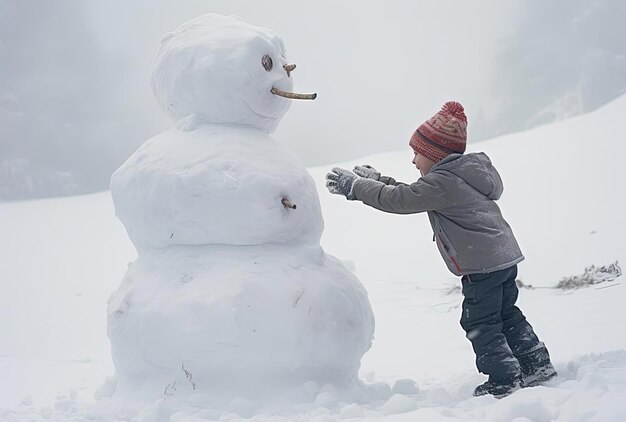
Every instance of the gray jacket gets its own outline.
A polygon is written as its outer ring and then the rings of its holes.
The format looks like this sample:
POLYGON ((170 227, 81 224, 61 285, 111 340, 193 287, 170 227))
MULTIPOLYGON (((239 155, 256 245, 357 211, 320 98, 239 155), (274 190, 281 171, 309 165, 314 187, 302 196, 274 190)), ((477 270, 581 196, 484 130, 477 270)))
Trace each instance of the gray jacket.
POLYGON ((358 178, 353 187, 353 192, 357 199, 370 206, 389 213, 404 214, 427 212, 439 250, 450 271, 456 275, 461 275, 492 272, 513 266, 524 259, 518 244, 510 227, 503 217, 499 208, 495 201, 500 198, 503 191, 503 183, 498 173, 485 153, 471 153, 466 155, 452 154, 435 164, 429 173, 410 185, 399 182, 390 177, 381 176, 380 180, 358 178))

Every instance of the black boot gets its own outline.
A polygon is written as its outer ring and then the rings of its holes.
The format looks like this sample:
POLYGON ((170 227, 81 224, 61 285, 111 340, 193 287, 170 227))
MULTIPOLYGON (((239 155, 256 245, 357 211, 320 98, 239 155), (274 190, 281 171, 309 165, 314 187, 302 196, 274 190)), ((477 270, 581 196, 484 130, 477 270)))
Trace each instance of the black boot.
POLYGON ((544 383, 557 376, 557 373, 550 360, 549 354, 544 345, 533 352, 518 356, 523 378, 523 387, 533 387, 544 383))
POLYGON ((532 387, 537 386, 543 384, 557 376, 557 372, 551 363, 547 361, 547 363, 540 367, 535 368, 531 371, 525 371, 523 378, 524 387, 532 387))
POLYGON ((505 380, 496 380, 490 376, 488 381, 476 387, 473 394, 476 397, 486 395, 492 395, 496 398, 503 398, 522 388, 523 381, 521 376, 505 380))

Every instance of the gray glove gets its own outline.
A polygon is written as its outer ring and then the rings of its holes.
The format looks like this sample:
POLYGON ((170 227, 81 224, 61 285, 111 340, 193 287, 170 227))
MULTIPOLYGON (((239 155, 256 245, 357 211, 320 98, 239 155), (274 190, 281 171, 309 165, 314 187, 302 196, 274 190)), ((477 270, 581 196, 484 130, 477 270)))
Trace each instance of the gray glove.
POLYGON ((354 200, 356 198, 353 192, 353 186, 358 177, 356 174, 348 170, 340 168, 333 168, 331 172, 326 175, 326 186, 331 193, 344 195, 349 200, 354 200))
POLYGON ((365 164, 366 165, 356 166, 353 171, 358 175, 358 176, 376 180, 378 181, 381 177, 381 173, 379 172, 373 167, 369 165, 365 164))

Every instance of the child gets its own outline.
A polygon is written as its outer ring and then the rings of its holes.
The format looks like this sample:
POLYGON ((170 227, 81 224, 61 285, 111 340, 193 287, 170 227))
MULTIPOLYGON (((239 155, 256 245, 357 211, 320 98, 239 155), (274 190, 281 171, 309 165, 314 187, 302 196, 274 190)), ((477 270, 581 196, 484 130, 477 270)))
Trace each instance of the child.
POLYGON ((504 219, 496 202, 503 192, 503 181, 485 153, 465 154, 467 120, 462 106, 456 102, 447 102, 437 114, 417 128, 409 143, 414 153, 413 163, 422 175, 416 182, 409 184, 397 182, 391 177, 381 176, 372 166, 356 166, 353 172, 335 167, 327 176, 326 186, 331 193, 344 195, 348 200, 357 200, 385 212, 400 214, 427 212, 438 248, 450 271, 461 278, 464 297, 461 324, 473 346, 478 370, 488 376, 488 380, 474 389, 474 396, 491 394, 497 397, 503 397, 522 387, 537 385, 556 376, 548 351, 515 303, 519 294, 516 284, 517 266, 524 258, 510 227, 504 219))

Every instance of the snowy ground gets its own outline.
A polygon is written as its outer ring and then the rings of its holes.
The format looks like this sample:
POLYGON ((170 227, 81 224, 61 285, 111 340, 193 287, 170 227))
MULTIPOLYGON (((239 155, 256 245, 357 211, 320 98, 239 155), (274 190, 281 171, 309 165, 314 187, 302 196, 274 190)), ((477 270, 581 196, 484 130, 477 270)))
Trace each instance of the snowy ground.
MULTIPOLYGON (((626 335, 623 330, 626 289, 622 278, 584 289, 565 292, 551 289, 562 277, 582 273, 586 266, 626 262, 626 223, 622 220, 626 201, 625 133, 621 127, 626 110, 626 95, 593 113, 541 128, 480 143, 474 147, 488 153, 504 179, 505 192, 500 204, 528 259, 520 264, 519 279, 536 288, 522 290, 519 304, 550 351, 561 376, 549 386, 522 390, 503 400, 471 397, 472 388, 484 378, 475 371, 471 347, 458 324, 461 292, 451 290, 459 281, 448 273, 435 248, 426 215, 390 216, 327 193, 322 176, 330 166, 310 169, 318 184, 326 226, 322 243, 327 252, 350 262, 367 289, 377 319, 374 345, 362 361, 361 379, 384 390, 400 379, 413 379, 420 385, 418 394, 399 387, 389 401, 375 400, 358 404, 342 403, 342 395, 327 387, 315 388, 308 403, 288 403, 282 408, 250 407, 250 401, 238 400, 228 409, 176 413, 171 420, 303 420, 388 420, 392 421, 439 420, 549 421, 626 420, 626 335)), ((109 192, 79 197, 0 204, 0 275, 2 282, 0 300, 0 420, 125 420, 131 417, 108 412, 106 400, 94 404, 93 394, 113 372, 106 330, 106 302, 136 254, 120 222, 116 221, 109 192)), ((346 167, 367 162, 385 173, 409 182, 417 176, 408 150, 384 154, 341 164, 346 167)), ((165 395, 162 403, 144 412, 145 420, 169 420, 165 395)))

